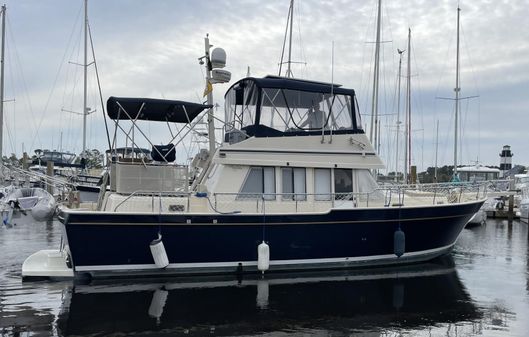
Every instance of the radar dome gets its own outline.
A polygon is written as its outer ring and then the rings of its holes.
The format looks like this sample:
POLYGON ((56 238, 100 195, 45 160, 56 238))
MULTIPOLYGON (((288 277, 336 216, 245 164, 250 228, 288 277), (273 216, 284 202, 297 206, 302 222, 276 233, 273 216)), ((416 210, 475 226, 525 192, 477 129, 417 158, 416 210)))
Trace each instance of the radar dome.
POLYGON ((212 67, 213 68, 224 68, 226 64, 226 52, 221 48, 216 48, 212 50, 210 59, 212 67))

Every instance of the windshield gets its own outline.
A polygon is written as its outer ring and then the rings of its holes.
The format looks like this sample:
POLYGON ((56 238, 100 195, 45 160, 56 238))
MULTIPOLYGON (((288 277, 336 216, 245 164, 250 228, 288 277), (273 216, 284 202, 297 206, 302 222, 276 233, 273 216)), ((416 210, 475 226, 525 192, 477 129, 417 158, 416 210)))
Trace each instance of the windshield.
POLYGON ((252 80, 244 80, 239 84, 231 88, 226 95, 226 106, 225 110, 228 129, 246 130, 251 127, 258 126, 276 134, 282 134, 292 132, 320 131, 361 130, 361 122, 353 91, 348 92, 342 89, 341 93, 305 90, 301 85, 300 88, 266 87, 260 88, 252 80))

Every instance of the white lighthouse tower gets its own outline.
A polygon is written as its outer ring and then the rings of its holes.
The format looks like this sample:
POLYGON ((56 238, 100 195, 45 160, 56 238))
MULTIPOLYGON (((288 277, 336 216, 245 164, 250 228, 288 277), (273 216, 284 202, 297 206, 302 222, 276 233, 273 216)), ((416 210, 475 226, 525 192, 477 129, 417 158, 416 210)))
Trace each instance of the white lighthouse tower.
POLYGON ((504 145, 501 153, 499 154, 500 158, 500 175, 505 178, 505 173, 511 169, 512 167, 512 159, 513 153, 512 153, 509 145, 504 145))

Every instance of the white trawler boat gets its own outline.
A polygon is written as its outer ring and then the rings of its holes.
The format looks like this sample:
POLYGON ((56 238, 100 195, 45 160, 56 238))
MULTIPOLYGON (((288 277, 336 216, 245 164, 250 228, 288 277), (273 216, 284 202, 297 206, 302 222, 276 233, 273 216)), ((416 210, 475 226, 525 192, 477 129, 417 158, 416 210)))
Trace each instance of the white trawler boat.
MULTIPOLYGON (((78 276, 89 274, 94 277, 273 271, 399 264, 430 260, 450 251, 468 220, 478 211, 485 199, 485 187, 467 191, 468 185, 435 185, 418 190, 404 186, 378 187, 369 170, 384 167, 363 131, 354 91, 330 84, 278 77, 244 78, 232 85, 225 95, 226 128, 224 143, 202 163, 203 171, 187 192, 186 168, 172 163, 175 151, 170 141, 168 146, 152 146, 152 160, 117 157, 110 167, 110 189, 102 189, 99 203, 91 209, 60 208, 59 220, 64 224, 65 237, 60 251, 38 251, 24 262, 22 276, 78 276)), ((107 103, 107 113, 116 123, 116 130, 122 129, 119 122, 126 119, 138 133, 145 135, 137 125, 140 120, 191 124, 210 106, 178 101, 111 97, 107 103)))

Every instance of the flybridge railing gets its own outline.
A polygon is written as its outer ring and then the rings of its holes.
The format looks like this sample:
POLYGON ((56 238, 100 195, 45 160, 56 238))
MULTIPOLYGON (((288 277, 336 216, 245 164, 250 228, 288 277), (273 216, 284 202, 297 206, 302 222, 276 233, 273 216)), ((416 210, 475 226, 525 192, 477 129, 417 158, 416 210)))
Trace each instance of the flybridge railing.
POLYGON ((469 183, 447 183, 443 184, 409 185, 387 185, 368 192, 311 194, 305 193, 214 193, 211 197, 210 203, 216 212, 258 212, 276 213, 289 212, 323 212, 333 208, 397 207, 410 206, 423 206, 467 202, 484 199, 487 194, 488 183, 473 184, 469 183))

